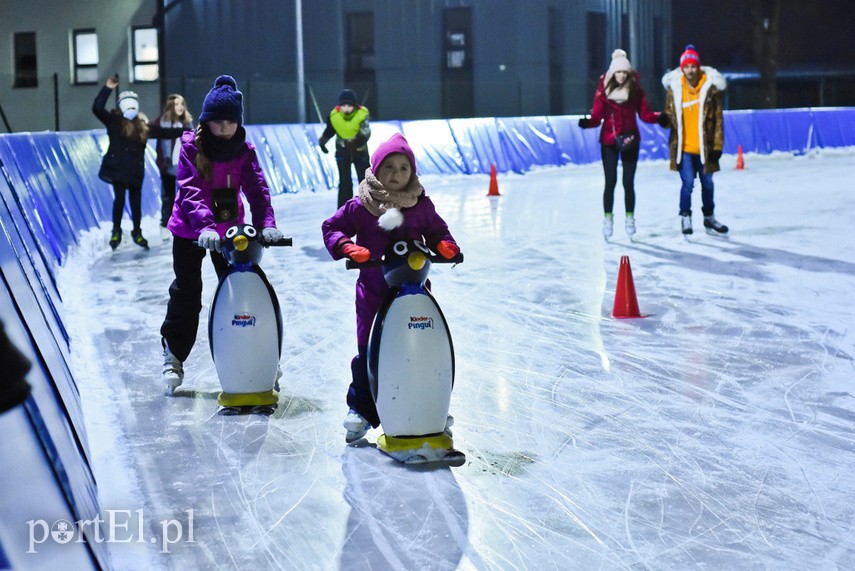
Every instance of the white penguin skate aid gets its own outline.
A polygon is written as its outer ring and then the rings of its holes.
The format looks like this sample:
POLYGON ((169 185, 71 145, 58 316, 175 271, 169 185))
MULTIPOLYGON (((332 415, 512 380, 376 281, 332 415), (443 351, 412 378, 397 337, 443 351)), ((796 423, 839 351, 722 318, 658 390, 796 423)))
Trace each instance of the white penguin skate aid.
MULTIPOLYGON (((271 415, 278 402, 279 361, 283 336, 283 325, 278 298, 259 265, 263 250, 257 230, 249 225, 237 225, 229 228, 222 241, 223 254, 230 263, 229 271, 219 283, 211 305, 208 327, 210 348, 222 389, 217 402, 222 408, 219 414, 230 415, 248 412, 271 415)), ((291 246, 291 238, 284 238, 274 245, 291 246)))
MULTIPOLYGON (((348 268, 381 265, 390 289, 375 318, 368 344, 368 376, 383 431, 377 442, 378 449, 404 464, 435 463, 458 466, 465 462, 465 454, 454 449, 448 413, 454 378, 454 355, 452 341, 445 318, 437 302, 425 286, 431 262, 449 262, 435 255, 421 242, 400 240, 394 243, 381 262, 349 263, 348 268)), ((461 254, 453 262, 463 261, 461 254)))

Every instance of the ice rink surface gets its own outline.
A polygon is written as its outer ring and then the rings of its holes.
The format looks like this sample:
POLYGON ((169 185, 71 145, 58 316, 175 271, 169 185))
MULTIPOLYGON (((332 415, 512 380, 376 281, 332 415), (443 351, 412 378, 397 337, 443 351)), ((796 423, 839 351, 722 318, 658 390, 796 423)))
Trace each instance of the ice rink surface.
POLYGON ((553 168, 521 175, 499 175, 499 198, 487 198, 487 176, 426 178, 422 181, 467 257, 463 265, 434 267, 430 278, 454 339, 458 369, 451 407, 456 447, 468 454, 461 468, 411 469, 397 464, 370 446, 348 447, 341 426, 355 340, 353 273, 330 259, 321 242, 320 224, 334 209, 335 191, 273 197, 280 228, 294 239, 294 247, 267 250, 261 264, 281 299, 285 324, 281 404, 273 416, 218 417, 216 399, 219 387, 206 339, 207 306, 217 283, 207 260, 203 316, 184 384, 172 398, 162 396, 159 331, 172 278, 170 245, 159 242, 155 219, 143 221, 152 249, 146 253, 127 241, 110 253, 106 227, 88 235, 59 276, 103 510, 129 511, 134 542, 110 545, 116 569, 600 569, 855 569, 855 367, 855 232, 855 150, 802 155, 746 156, 746 171, 737 171, 730 156, 715 177, 718 219, 732 227, 729 240, 703 234, 699 188, 694 192, 695 236, 687 242, 678 229, 679 176, 663 162, 640 163, 636 177, 638 233, 633 243, 624 235, 622 189, 617 188, 615 234, 610 244, 601 237, 603 173, 599 164, 553 168), (629 256, 642 319, 617 320, 611 316, 620 261, 629 256))

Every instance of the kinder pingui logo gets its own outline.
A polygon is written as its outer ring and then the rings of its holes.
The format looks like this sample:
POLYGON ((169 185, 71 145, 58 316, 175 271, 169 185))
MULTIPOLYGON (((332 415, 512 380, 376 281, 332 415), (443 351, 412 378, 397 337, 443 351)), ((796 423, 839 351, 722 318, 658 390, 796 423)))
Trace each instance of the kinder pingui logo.
POLYGON ((231 324, 235 327, 254 327, 256 323, 256 319, 255 316, 247 313, 242 313, 240 314, 235 314, 231 324))
POLYGON ((420 330, 433 329, 433 318, 425 316, 411 316, 408 325, 408 329, 413 330, 420 330))

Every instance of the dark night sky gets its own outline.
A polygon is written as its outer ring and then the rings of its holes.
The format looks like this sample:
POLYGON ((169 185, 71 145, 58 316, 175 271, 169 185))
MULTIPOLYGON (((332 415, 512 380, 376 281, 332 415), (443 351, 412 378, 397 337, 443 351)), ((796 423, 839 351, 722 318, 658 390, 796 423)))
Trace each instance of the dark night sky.
MULTIPOLYGON (((781 0, 779 68, 855 68, 855 0, 781 0)), ((710 65, 720 70, 757 66, 753 48, 752 3, 760 0, 729 1, 725 0, 672 0, 673 41, 672 51, 675 61, 690 42, 697 47, 703 65, 710 65)))

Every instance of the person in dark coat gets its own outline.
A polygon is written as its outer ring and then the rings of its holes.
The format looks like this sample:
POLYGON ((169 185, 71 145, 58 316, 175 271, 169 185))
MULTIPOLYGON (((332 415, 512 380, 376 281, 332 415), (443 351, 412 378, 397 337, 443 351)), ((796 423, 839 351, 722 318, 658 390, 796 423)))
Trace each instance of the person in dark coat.
MULTIPOLYGON (((171 239, 171 234, 166 227, 174 204, 176 189, 176 175, 180 146, 179 140, 162 138, 156 143, 156 163, 160 171, 162 187, 161 194, 161 238, 165 240, 171 239)), ((185 98, 179 94, 170 94, 165 101, 161 115, 152 121, 148 126, 152 127, 194 129, 193 117, 187 108, 185 98)))
POLYGON ((635 116, 648 123, 657 123, 667 126, 661 113, 652 112, 649 107, 637 73, 632 67, 624 50, 616 49, 613 53, 610 65, 606 73, 600 77, 599 85, 596 91, 590 118, 579 119, 579 126, 583 128, 594 128, 603 125, 600 133, 601 155, 605 178, 603 201, 604 216, 603 229, 604 238, 608 240, 613 234, 613 217, 614 191, 616 186, 618 158, 622 164, 625 211, 625 232, 630 237, 636 233, 634 177, 639 156, 640 136, 635 116))
POLYGON ((370 165, 367 142, 371 134, 368 118, 370 113, 367 107, 357 104, 355 91, 345 88, 339 95, 339 103, 330 113, 326 121, 326 127, 319 140, 319 146, 324 153, 328 153, 326 143, 335 136, 335 155, 339 176, 338 209, 353 196, 351 166, 355 166, 358 182, 361 184, 370 165))
POLYGON ((107 152, 103 158, 98 177, 112 185, 114 192, 110 246, 114 249, 120 244, 122 236, 121 223, 127 189, 130 201, 132 224, 131 236, 135 244, 147 249, 148 243, 141 233, 141 190, 144 177, 144 158, 148 138, 169 139, 181 136, 183 129, 179 128, 164 129, 158 126, 149 126, 146 116, 139 111, 139 97, 134 91, 124 91, 119 94, 117 108, 112 111, 106 111, 106 104, 111 92, 118 86, 118 76, 110 76, 93 102, 92 112, 107 128, 109 143, 107 152))
MULTIPOLYGON (((401 134, 396 134, 380 145, 371 157, 371 166, 358 189, 358 195, 350 199, 331 217, 323 222, 322 229, 325 246, 334 259, 348 258, 358 262, 381 258, 390 244, 395 240, 424 239, 426 245, 447 259, 453 258, 460 250, 430 198, 426 195, 417 175, 415 157, 405 138, 401 134)), ((361 268, 356 284, 357 354, 351 362, 352 380, 347 395, 347 403, 350 409, 343 424, 347 431, 346 440, 352 442, 364 436, 370 426, 377 427, 380 423, 369 385, 367 369, 367 349, 370 330, 375 316, 388 290, 381 267, 361 268)))
POLYGON ((4 324, 0 320, 0 358, 4 371, 0 378, 0 413, 5 412, 24 402, 30 393, 30 386, 25 379, 25 377, 31 366, 30 362, 23 354, 11 341, 6 334, 4 324))

